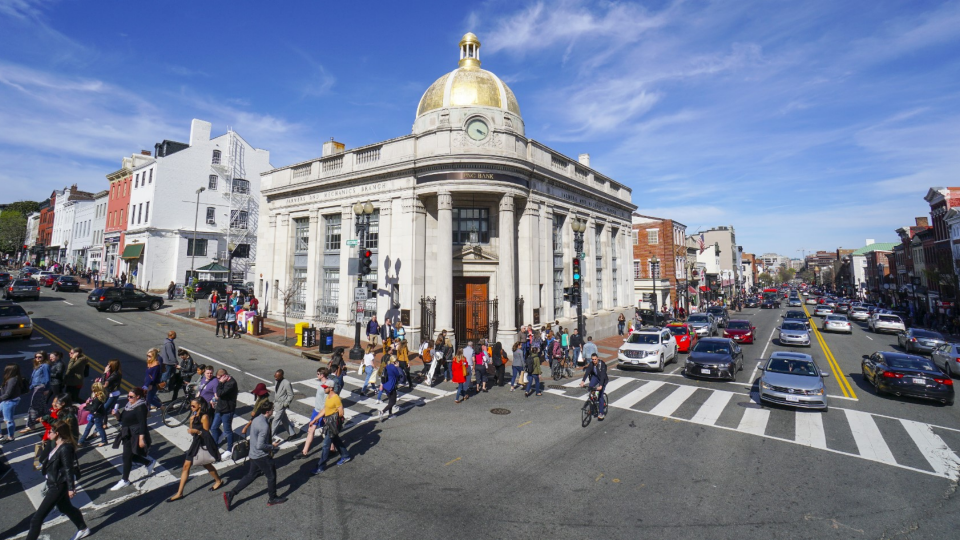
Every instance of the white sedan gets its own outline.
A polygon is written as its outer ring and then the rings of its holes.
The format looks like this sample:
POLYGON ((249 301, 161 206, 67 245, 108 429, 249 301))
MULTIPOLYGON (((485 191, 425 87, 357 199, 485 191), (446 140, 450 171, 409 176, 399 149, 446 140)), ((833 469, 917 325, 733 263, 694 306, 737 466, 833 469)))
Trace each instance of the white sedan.
POLYGON ((825 317, 822 329, 825 333, 826 331, 835 332, 852 333, 852 325, 845 315, 835 314, 830 314, 825 317))
POLYGON ((873 332, 877 333, 882 332, 896 333, 905 331, 905 326, 901 318, 897 315, 878 313, 874 313, 868 320, 868 329, 873 332))

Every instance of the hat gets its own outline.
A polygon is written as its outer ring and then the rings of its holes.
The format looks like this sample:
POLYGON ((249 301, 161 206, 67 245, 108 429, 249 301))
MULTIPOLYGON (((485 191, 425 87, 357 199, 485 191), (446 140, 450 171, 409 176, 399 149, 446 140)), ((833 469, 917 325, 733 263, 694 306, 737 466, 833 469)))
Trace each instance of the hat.
POLYGON ((321 384, 320 386, 324 389, 330 389, 334 387, 330 384, 321 384))
POLYGON ((267 386, 263 383, 258 383, 257 386, 250 392, 256 396, 261 397, 268 394, 267 386))

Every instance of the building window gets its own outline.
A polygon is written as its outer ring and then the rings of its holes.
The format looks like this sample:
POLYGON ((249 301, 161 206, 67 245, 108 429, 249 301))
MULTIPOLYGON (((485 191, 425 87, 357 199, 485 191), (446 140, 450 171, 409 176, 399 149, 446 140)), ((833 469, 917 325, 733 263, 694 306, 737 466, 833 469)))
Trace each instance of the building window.
POLYGON ((611 266, 612 288, 612 305, 615 307, 619 303, 618 294, 617 271, 618 267, 617 230, 611 230, 611 256, 612 262, 611 266))
POLYGON ((215 207, 206 207, 206 224, 216 225, 215 211, 215 207))
POLYGON ((231 216, 230 227, 236 229, 247 229, 248 223, 248 212, 240 210, 231 210, 231 216))
POLYGON ((342 239, 341 228, 342 222, 339 214, 330 215, 324 216, 325 234, 324 252, 329 252, 340 251, 342 239))
POLYGON ((124 219, 124 210, 122 209, 120 210, 119 219, 116 225, 119 225, 119 223, 122 223, 124 219))
POLYGON ((215 165, 219 165, 221 162, 221 152, 218 150, 214 150, 212 156, 212 164, 215 165))
POLYGON ((564 217, 561 215, 553 215, 552 228, 553 252, 561 254, 563 253, 563 229, 564 217))
POLYGON ((234 179, 232 182, 232 192, 240 194, 249 194, 250 190, 250 181, 243 179, 234 179))
POLYGON ((338 312, 340 276, 340 272, 338 268, 323 268, 322 296, 319 313, 322 318, 328 320, 336 320, 338 312))
POLYGON ((144 222, 148 223, 149 221, 149 212, 150 204, 151 203, 147 202, 146 203, 144 222))
POLYGON ((141 222, 142 213, 143 209, 143 203, 138 204, 137 223, 138 224, 142 223, 141 222))
POLYGON ((655 245, 659 243, 659 231, 655 229, 647 229, 647 234, 648 244, 655 245))
POLYGON ((453 242, 457 244, 478 243, 489 244, 489 209, 485 208, 456 208, 452 210, 453 242))
POLYGON ((378 249, 379 239, 379 209, 375 209, 372 215, 370 215, 369 224, 363 243, 363 248, 366 249, 374 250, 378 249))
POLYGON ((218 180, 218 176, 216 175, 209 175, 208 182, 208 189, 213 191, 217 190, 218 180))
POLYGON ((127 181, 123 183, 123 194, 124 198, 127 194, 128 188, 128 181, 127 181))
POLYGON ((293 284, 296 290, 290 309, 292 315, 302 318, 305 315, 306 301, 307 268, 293 268, 293 284))
POLYGON ((153 170, 154 169, 150 169, 149 174, 149 182, 147 182, 152 184, 153 170))
POLYGON ((659 259, 655 264, 651 259, 648 263, 650 273, 650 277, 655 280, 660 278, 660 263, 659 259))
POLYGON ((639 232, 635 228, 632 232, 633 241, 633 245, 638 245, 639 243, 639 232))
POLYGON ((135 186, 133 187, 137 188, 139 184, 139 178, 140 174, 138 172, 135 177, 135 186))
POLYGON ((641 262, 639 261, 633 261, 634 277, 635 280, 643 278, 642 277, 642 271, 641 262))
POLYGON ((559 318, 563 316, 564 299, 563 298, 563 278, 564 272, 562 267, 558 268, 553 268, 553 280, 554 314, 554 318, 559 318))
POLYGON ((563 245, 563 230, 564 216, 558 214, 554 214, 552 222, 553 258, 553 286, 554 308, 554 318, 559 318, 563 316, 564 301, 563 300, 564 268, 563 245))
POLYGON ((187 244, 187 256, 207 256, 207 239, 197 239, 195 242, 193 238, 189 238, 187 244))
POLYGON ((294 252, 298 254, 305 254, 308 252, 309 240, 309 218, 296 218, 294 221, 294 252))

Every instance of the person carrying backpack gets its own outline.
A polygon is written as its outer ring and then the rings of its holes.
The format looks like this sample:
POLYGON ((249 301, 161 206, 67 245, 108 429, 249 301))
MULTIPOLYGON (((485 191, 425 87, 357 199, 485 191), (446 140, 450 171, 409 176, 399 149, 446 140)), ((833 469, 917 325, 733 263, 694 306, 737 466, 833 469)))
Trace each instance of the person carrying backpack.
POLYGON ((533 347, 526 359, 525 366, 528 378, 525 394, 526 398, 535 390, 537 396, 541 396, 540 383, 540 376, 542 372, 541 364, 542 360, 541 354, 539 348, 533 347))
POLYGON ((77 540, 87 537, 90 533, 80 510, 73 506, 70 501, 76 494, 76 481, 80 475, 75 449, 76 443, 70 426, 63 422, 57 422, 53 427, 48 443, 41 450, 39 456, 42 472, 46 480, 44 496, 31 520, 27 540, 38 540, 43 523, 54 507, 62 514, 68 517, 79 530, 72 539, 77 540))

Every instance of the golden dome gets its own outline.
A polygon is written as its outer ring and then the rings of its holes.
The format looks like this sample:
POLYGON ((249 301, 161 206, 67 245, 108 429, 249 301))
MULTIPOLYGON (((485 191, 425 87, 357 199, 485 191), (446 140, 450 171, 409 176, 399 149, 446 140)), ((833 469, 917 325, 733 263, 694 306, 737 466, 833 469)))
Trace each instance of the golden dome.
POLYGON ((429 87, 420 100, 417 116, 439 108, 481 106, 498 108, 520 116, 520 110, 515 96, 511 89, 493 73, 480 68, 479 52, 480 42, 474 34, 467 32, 460 41, 460 55, 459 68, 441 77, 429 87))

